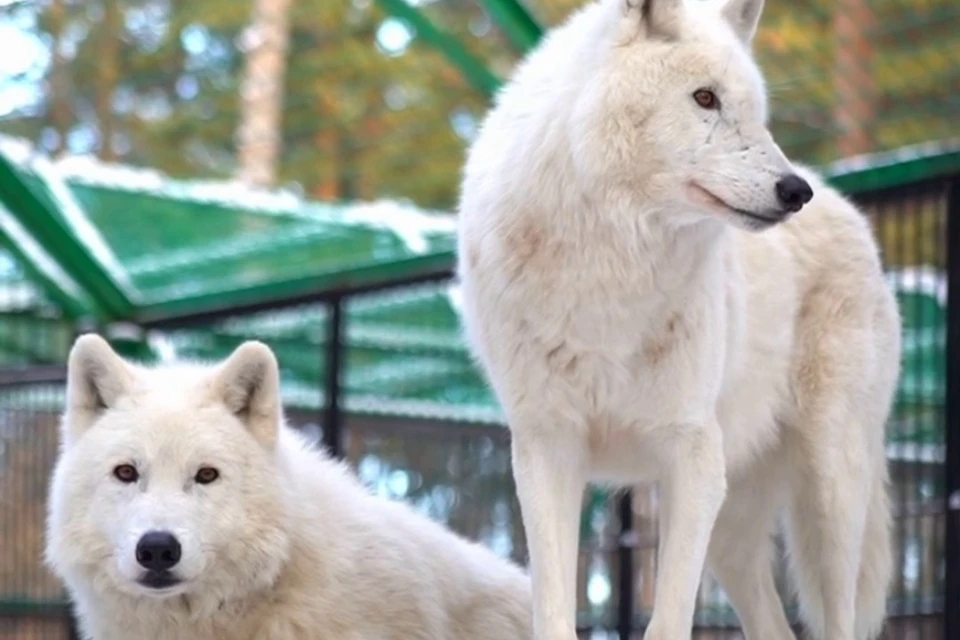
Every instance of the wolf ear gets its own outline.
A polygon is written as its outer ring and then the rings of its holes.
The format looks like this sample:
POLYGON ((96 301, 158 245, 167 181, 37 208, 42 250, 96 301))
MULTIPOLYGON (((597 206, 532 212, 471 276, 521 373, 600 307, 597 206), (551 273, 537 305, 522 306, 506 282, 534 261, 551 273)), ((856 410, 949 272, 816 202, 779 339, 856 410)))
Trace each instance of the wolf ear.
POLYGON ((212 388, 216 400, 223 403, 250 431, 259 442, 270 449, 275 444, 280 422, 282 418, 278 363, 271 349, 260 341, 247 341, 240 345, 219 368, 215 375, 212 388))
POLYGON ((659 38, 669 40, 679 37, 681 20, 684 9, 683 0, 620 0, 624 16, 640 26, 647 38, 659 38))
POLYGON ((727 0, 721 11, 722 15, 727 21, 744 44, 749 46, 754 38, 764 5, 764 0, 727 0))
POLYGON ((77 338, 70 352, 67 367, 66 410, 63 427, 65 444, 71 444, 106 410, 114 406, 121 397, 126 394, 134 379, 133 371, 101 336, 89 332, 77 338))

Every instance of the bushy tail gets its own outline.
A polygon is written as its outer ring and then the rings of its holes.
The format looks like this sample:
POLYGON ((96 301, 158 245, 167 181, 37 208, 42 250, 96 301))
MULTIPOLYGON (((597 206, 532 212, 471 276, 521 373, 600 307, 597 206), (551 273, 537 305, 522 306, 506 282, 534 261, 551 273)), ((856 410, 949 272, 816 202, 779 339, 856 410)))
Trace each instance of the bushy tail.
MULTIPOLYGON (((887 484, 887 472, 884 465, 880 467, 866 506, 865 523, 860 552, 854 622, 856 640, 875 640, 882 630, 886 615, 886 602, 893 572, 892 526, 887 484)), ((796 503, 786 522, 787 544, 791 570, 799 601, 801 617, 810 637, 819 640, 832 640, 825 636, 825 619, 822 576, 825 560, 822 554, 823 537, 830 540, 839 533, 832 522, 817 521, 817 514, 801 501, 796 503)))
POLYGON ((876 481, 870 497, 861 555, 856 606, 856 636, 858 640, 872 640, 880 635, 886 614, 887 600, 894 570, 891 509, 889 500, 887 471, 885 464, 876 481))

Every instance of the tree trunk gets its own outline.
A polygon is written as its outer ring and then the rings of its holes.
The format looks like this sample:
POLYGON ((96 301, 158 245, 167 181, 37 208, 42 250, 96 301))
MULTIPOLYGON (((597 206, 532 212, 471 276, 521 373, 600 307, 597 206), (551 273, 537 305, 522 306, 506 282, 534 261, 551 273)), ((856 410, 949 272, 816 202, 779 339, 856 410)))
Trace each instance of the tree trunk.
POLYGON ((119 77, 120 32, 122 23, 121 9, 117 0, 103 0, 104 18, 99 28, 98 50, 99 58, 95 103, 95 107, 100 136, 99 159, 109 162, 116 160, 116 153, 113 144, 115 129, 115 115, 113 111, 113 96, 119 77))
POLYGON ((62 155, 67 150, 67 137, 73 121, 70 100, 71 87, 69 62, 63 52, 62 41, 67 21, 65 0, 52 0, 49 11, 53 49, 52 63, 48 88, 49 119, 50 123, 57 135, 56 146, 50 150, 54 157, 62 155))
POLYGON ((281 139, 280 134, 287 49, 289 40, 289 11, 292 0, 254 0, 253 20, 246 35, 247 45, 244 77, 241 92, 241 112, 237 139, 238 179, 252 186, 267 187, 275 184, 281 139))
POLYGON ((869 0, 841 0, 834 6, 832 22, 835 61, 832 72, 835 96, 834 113, 834 122, 837 132, 837 153, 841 158, 869 152, 873 145, 871 131, 876 115, 876 87, 871 71, 873 52, 871 34, 876 25, 875 15, 869 4, 869 0))
POLYGON ((314 147, 319 157, 324 158, 324 164, 319 167, 319 171, 310 189, 311 195, 315 198, 322 200, 337 200, 340 196, 340 185, 339 175, 341 164, 340 152, 342 147, 339 140, 340 134, 338 127, 320 125, 314 135, 314 147))

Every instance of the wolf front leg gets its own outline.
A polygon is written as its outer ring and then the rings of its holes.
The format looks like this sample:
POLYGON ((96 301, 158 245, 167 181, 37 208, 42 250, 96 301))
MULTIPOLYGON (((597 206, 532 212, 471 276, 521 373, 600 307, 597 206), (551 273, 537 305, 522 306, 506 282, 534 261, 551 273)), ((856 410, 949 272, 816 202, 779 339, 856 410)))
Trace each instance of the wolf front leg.
POLYGON ((713 527, 726 493, 725 463, 719 426, 712 422, 701 425, 681 425, 667 428, 661 449, 660 506, 660 545, 654 609, 644 640, 677 640, 690 637, 696 596, 713 527))
POLYGON ((512 431, 512 464, 529 552, 532 589, 534 640, 576 640, 575 620, 576 606, 576 574, 580 512, 585 481, 585 443, 572 431, 565 432, 560 428, 539 429, 534 425, 518 425, 512 431))

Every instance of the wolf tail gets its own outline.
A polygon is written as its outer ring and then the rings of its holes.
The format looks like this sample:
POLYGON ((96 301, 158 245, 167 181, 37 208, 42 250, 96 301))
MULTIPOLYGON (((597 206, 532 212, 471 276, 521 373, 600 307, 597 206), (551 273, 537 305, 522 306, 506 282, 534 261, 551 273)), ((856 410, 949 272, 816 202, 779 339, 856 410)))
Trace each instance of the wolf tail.
MULTIPOLYGON (((858 570, 854 617, 855 640, 875 640, 881 632, 886 616, 887 597, 893 574, 892 525, 886 466, 882 465, 875 472, 876 476, 865 506, 865 518, 858 570)), ((817 540, 820 536, 819 528, 831 524, 816 521, 816 514, 809 512, 791 513, 787 521, 789 559, 799 601, 801 618, 811 638, 819 640, 833 640, 826 636, 826 625, 823 595, 823 567, 817 540)))
POLYGON ((871 491, 864 534, 858 578, 856 606, 856 636, 858 640, 870 640, 879 636, 886 614, 887 599, 894 571, 891 506, 888 491, 888 476, 885 464, 883 465, 871 491))

